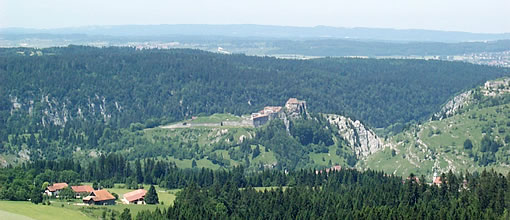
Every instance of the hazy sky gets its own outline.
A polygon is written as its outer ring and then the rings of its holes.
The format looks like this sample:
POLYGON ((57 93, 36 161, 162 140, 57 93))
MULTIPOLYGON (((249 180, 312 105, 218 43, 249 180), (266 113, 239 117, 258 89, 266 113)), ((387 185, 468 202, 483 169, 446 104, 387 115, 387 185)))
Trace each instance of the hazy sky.
POLYGON ((203 0, 148 0, 142 1, 120 0, 0 0, 0 27, 21 27, 44 28, 96 25, 141 24, 256 24, 306 26, 323 25, 341 27, 377 27, 407 29, 425 29, 499 33, 504 32, 510 32, 510 0, 354 0, 203 0))

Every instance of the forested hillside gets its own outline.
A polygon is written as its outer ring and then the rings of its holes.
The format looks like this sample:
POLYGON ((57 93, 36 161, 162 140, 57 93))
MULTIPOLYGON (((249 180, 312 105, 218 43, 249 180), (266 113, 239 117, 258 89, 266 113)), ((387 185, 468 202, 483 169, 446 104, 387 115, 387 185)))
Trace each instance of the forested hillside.
POLYGON ((406 175, 410 173, 419 173, 430 177, 435 173, 447 172, 451 170, 457 172, 468 170, 472 172, 490 168, 500 172, 507 172, 510 167, 510 79, 505 78, 489 81, 482 86, 477 87, 458 96, 450 101, 441 112, 432 117, 433 120, 420 124, 413 125, 404 131, 387 139, 387 143, 392 146, 370 156, 362 163, 358 164, 359 168, 364 167, 377 168, 386 172, 401 175, 406 175))
MULTIPOLYGON (((453 62, 417 60, 337 59, 290 60, 240 55, 223 55, 194 50, 135 50, 131 48, 98 48, 73 46, 40 50, 22 48, 0 49, 0 186, 0 200, 28 201, 51 203, 54 198, 42 197, 41 193, 50 183, 65 182, 75 185, 87 183, 113 189, 120 183, 127 189, 157 184, 159 188, 178 189, 173 205, 162 209, 138 210, 137 219, 300 219, 360 219, 375 218, 414 219, 507 219, 509 215, 509 175, 485 170, 487 164, 501 171, 508 161, 508 84, 488 81, 489 88, 473 90, 473 99, 479 99, 481 106, 461 109, 468 115, 445 115, 443 120, 424 123, 423 130, 416 130, 422 121, 440 110, 451 97, 484 82, 510 73, 508 69, 453 62), (290 96, 306 100, 306 108, 294 117, 284 109, 284 114, 257 128, 243 122, 251 117, 239 115, 258 111, 267 105, 281 106, 290 96), (388 137, 386 145, 370 128, 381 127, 398 135, 388 137), (463 167, 450 166, 450 156, 466 156, 463 167), (438 171, 443 174, 431 183, 429 176, 407 175, 415 171, 420 174, 438 171), (467 122, 473 122, 466 131, 454 126, 460 116, 467 122), (321 113, 335 113, 352 117, 367 124, 338 115, 321 113), (275 190, 256 191, 253 186, 263 190, 278 186, 275 190), (440 139, 442 131, 450 135, 440 139), (361 173, 351 167, 365 169, 361 173), (469 145, 466 138, 474 140, 469 145), (441 156, 445 161, 435 160, 441 156), (405 175, 396 176, 397 171, 405 175)), ((104 207, 103 218, 116 219, 118 212, 104 207)), ((65 209, 73 206, 62 201, 60 208, 65 209)), ((81 207, 78 211, 82 213, 95 208, 81 207)))
MULTIPOLYGON (((342 113, 361 120, 373 127, 385 127, 398 122, 403 123, 426 118, 439 109, 440 105, 456 93, 492 78, 507 74, 509 70, 467 64, 436 61, 408 60, 343 59, 287 60, 263 57, 252 57, 241 55, 222 55, 192 50, 152 50, 136 51, 131 48, 97 48, 72 46, 67 48, 51 48, 40 51, 34 56, 28 56, 31 49, 16 48, 0 50, 0 85, 2 109, 2 122, 15 115, 12 109, 20 109, 19 113, 30 113, 33 120, 23 124, 32 128, 41 122, 42 117, 48 122, 60 123, 81 117, 100 119, 115 127, 126 127, 135 122, 144 122, 149 119, 173 121, 194 115, 227 112, 238 114, 250 113, 266 105, 280 105, 291 96, 308 100, 311 112, 342 113)), ((9 129, 20 128, 10 124, 9 129)))

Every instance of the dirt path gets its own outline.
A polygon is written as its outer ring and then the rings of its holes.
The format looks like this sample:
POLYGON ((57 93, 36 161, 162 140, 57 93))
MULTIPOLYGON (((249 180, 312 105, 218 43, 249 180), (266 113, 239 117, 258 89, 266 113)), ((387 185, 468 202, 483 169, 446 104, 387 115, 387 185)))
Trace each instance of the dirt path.
POLYGON ((253 127, 251 121, 244 120, 242 121, 237 122, 231 121, 226 121, 222 123, 224 124, 218 123, 182 123, 182 122, 164 126, 161 126, 161 128, 172 129, 183 128, 202 127, 219 127, 223 126, 242 127, 253 127))
POLYGON ((175 123, 177 124, 173 124, 160 127, 163 128, 172 129, 179 128, 183 128, 200 127, 217 127, 221 126, 220 123, 199 123, 195 124, 187 123, 175 123))

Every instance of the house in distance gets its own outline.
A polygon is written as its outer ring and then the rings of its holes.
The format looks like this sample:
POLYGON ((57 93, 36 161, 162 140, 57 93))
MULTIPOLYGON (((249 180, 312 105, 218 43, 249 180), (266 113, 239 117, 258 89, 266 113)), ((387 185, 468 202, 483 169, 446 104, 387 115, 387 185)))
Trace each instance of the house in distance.
POLYGON ((52 185, 47 187, 46 191, 45 189, 45 194, 49 196, 58 196, 58 195, 64 188, 68 187, 68 184, 66 183, 55 183, 52 185))
POLYGON ((125 194, 123 196, 122 202, 125 204, 145 204, 145 196, 147 192, 147 190, 143 189, 137 189, 139 190, 132 191, 125 194))
POLYGON ((90 195, 83 198, 83 203, 90 205, 115 205, 115 202, 116 198, 106 190, 96 190, 92 192, 91 191, 90 195))
POLYGON ((84 185, 82 186, 71 186, 72 190, 75 192, 76 196, 76 198, 81 198, 81 196, 88 195, 95 190, 89 185, 84 185))

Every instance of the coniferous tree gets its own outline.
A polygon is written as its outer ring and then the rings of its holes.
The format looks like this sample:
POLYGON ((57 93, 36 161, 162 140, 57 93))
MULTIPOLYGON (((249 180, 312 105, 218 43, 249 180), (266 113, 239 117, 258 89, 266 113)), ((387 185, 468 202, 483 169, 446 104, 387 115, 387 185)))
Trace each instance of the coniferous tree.
POLYGON ((30 199, 32 203, 37 204, 42 202, 43 201, 43 197, 42 192, 38 189, 36 188, 38 187, 34 187, 31 193, 31 195, 30 199))
POLYGON ((472 141, 470 139, 466 139, 464 143, 464 149, 472 149, 473 147, 472 141))
POLYGON ((132 218, 130 211, 130 209, 126 208, 125 208, 121 214, 120 217, 121 220, 131 220, 132 218))
POLYGON ((260 148, 258 144, 253 151, 253 152, 252 158, 256 158, 259 154, 260 156, 260 148))
POLYGON ((154 185, 151 185, 145 196, 145 200, 146 204, 159 204, 159 199, 156 191, 154 185))
POLYGON ((136 160, 135 163, 135 170, 137 183, 143 183, 143 176, 141 164, 139 160, 136 160))

